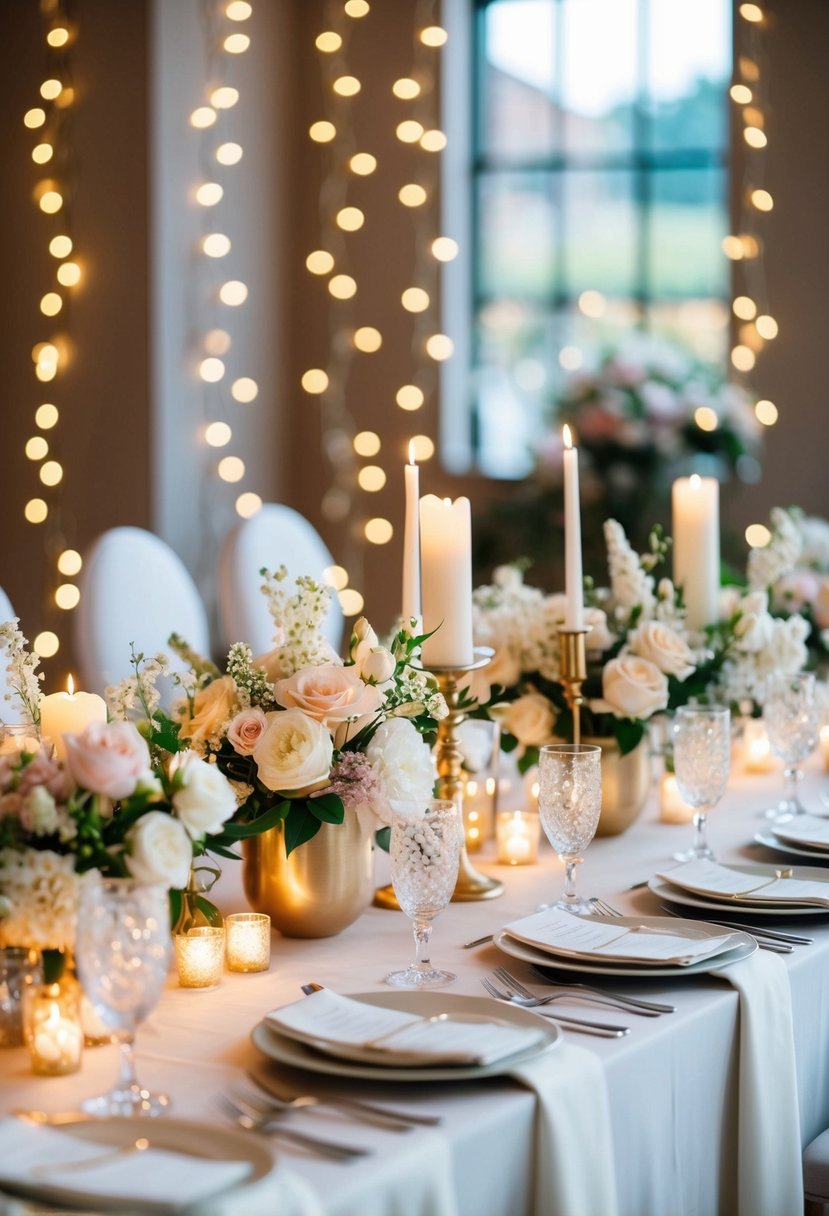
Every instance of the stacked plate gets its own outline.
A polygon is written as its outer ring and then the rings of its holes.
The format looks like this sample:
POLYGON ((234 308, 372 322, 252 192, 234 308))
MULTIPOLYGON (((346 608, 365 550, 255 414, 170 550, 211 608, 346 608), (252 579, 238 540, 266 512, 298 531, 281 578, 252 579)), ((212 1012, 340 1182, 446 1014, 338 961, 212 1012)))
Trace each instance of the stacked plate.
POLYGON ((549 908, 506 926, 494 939, 496 945, 507 954, 529 963, 588 974, 639 977, 672 976, 704 973, 748 957, 757 947, 755 941, 744 933, 688 920, 660 917, 577 917, 555 908, 549 908))
POLYGON ((755 833, 754 841, 781 853, 795 857, 807 858, 814 863, 829 863, 829 816, 815 816, 806 814, 786 817, 775 821, 763 831, 755 833))
POLYGON ((252 1030, 252 1041, 264 1055, 280 1063, 318 1073, 378 1081, 466 1081, 502 1074, 531 1060, 558 1043, 561 1033, 553 1023, 540 1019, 533 1011, 505 1005, 493 1012, 493 1000, 434 992, 375 992, 345 997, 324 989, 268 1015, 252 1030))
POLYGON ((798 866, 784 867, 755 864, 732 864, 725 866, 709 861, 692 861, 654 876, 648 884, 651 891, 661 899, 679 905, 716 913, 776 916, 829 915, 829 875, 823 868, 798 866))

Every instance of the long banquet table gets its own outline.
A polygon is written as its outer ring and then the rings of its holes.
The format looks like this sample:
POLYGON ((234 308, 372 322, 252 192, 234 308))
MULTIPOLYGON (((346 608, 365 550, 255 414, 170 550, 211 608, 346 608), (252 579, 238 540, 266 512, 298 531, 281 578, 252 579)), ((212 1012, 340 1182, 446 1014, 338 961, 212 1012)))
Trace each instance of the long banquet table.
MULTIPOLYGON (((675 1003, 676 1013, 656 1018, 636 1017, 585 1004, 559 1005, 560 1011, 630 1025, 630 1035, 610 1041, 567 1032, 566 1039, 599 1058, 607 1083, 620 1213, 626 1216, 729 1216, 737 1211, 738 995, 728 983, 708 975, 636 981, 616 980, 609 987, 675 1003)), ((284 1083, 299 1092, 349 1092, 444 1116, 440 1130, 401 1134, 343 1121, 323 1112, 294 1114, 292 1124, 368 1145, 373 1155, 346 1165, 324 1161, 279 1143, 277 1153, 292 1175, 304 1178, 327 1216, 433 1216, 413 1199, 418 1175, 447 1161, 459 1216, 532 1216, 552 1209, 530 1195, 535 1093, 514 1080, 501 1077, 460 1084, 401 1084, 381 1086, 286 1072, 284 1083)), ((142 1081, 171 1094, 175 1115, 222 1122, 217 1097, 261 1059, 249 1035, 266 1010, 299 998, 301 983, 314 980, 345 994, 382 989, 385 972, 410 958, 411 930, 403 915, 373 907, 338 937, 320 940, 274 939, 271 970, 258 975, 226 974, 222 986, 210 991, 183 990, 172 975, 160 1004, 139 1032, 137 1060, 142 1081)), ((465 951, 460 945, 527 913, 561 887, 561 866, 546 847, 537 866, 495 866, 485 852, 475 856, 476 865, 504 880, 506 894, 493 901, 452 904, 435 923, 432 960, 458 973, 454 992, 481 996, 480 978, 499 962, 526 976, 525 965, 504 956, 492 945, 465 951)), ((784 957, 792 992, 801 1142, 805 1144, 829 1125, 829 916, 775 919, 767 923, 810 933, 816 941, 784 957)), ((658 914, 657 902, 647 889, 628 889, 655 873, 690 836, 690 826, 662 824, 653 799, 636 823, 621 836, 595 840, 577 877, 585 894, 600 896, 627 914, 658 914)), ((65 1078, 34 1078, 23 1048, 3 1052, 2 1114, 16 1107, 61 1111, 111 1084, 117 1064, 114 1047, 87 1050, 81 1073, 65 1078)), ((765 776, 735 775, 723 802, 711 817, 709 837, 720 860, 781 861, 750 839, 762 824, 758 816, 779 795, 780 772, 765 776)), ((239 870, 227 861, 219 892, 225 911, 243 908, 239 870)), ((818 810, 827 779, 815 762, 807 773, 802 794, 818 810)), ((378 883, 385 881, 382 856, 378 858, 378 883)))

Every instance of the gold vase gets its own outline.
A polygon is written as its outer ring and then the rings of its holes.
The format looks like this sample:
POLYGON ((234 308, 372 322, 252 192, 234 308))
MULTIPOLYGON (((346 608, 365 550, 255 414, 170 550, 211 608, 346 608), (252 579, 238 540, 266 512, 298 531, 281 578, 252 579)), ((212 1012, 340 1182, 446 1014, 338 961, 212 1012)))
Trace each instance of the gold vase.
POLYGON ((583 743, 601 746, 602 794, 602 807, 597 836, 612 836, 624 832, 635 820, 644 808, 652 783, 651 760, 647 737, 632 751, 623 756, 615 739, 608 737, 582 738, 583 743))
POLYGON ((243 845, 243 880, 246 897, 252 909, 270 915, 273 927, 287 937, 320 938, 336 935, 356 920, 371 902, 374 890, 373 877, 372 836, 362 830, 355 815, 347 813, 341 825, 323 824, 316 835, 286 856, 283 824, 279 824, 261 835, 246 840, 243 845))

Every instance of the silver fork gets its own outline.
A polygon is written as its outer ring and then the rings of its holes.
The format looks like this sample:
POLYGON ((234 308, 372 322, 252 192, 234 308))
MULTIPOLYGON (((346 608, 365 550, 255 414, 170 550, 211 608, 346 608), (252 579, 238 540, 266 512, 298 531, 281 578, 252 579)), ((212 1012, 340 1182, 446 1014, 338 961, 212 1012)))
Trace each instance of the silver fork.
MULTIPOLYGON (((638 1009, 649 1010, 657 1014, 668 1014, 676 1011, 676 1006, 672 1004, 648 1001, 638 998, 607 992, 602 989, 593 988, 586 984, 579 982, 571 982, 565 985, 553 980, 543 966, 531 964, 530 969, 546 984, 554 984, 561 989, 574 990, 583 990, 589 993, 621 1001, 634 1012, 638 1009)), ((551 966, 555 967, 552 959, 551 966)))
POLYGON ((529 991, 505 967, 496 967, 493 971, 493 977, 502 983, 519 997, 525 998, 528 1005, 539 1006, 548 1005, 560 1000, 568 1001, 581 1000, 610 1007, 618 1011, 646 1017, 656 1017, 665 1012, 672 1012, 674 1008, 668 1006, 656 1007, 646 1004, 628 1002, 625 997, 606 996, 600 993, 595 995, 574 986, 562 985, 558 991, 540 996, 529 991))
MULTIPOLYGON (((603 1037, 619 1038, 630 1033, 630 1028, 613 1024, 594 1022, 561 1015, 551 1012, 548 1016, 561 1023, 564 1027, 575 1031, 603 1037)), ((523 1007, 528 1007, 523 999, 500 988, 487 977, 482 977, 481 982, 488 994, 498 1000, 523 1007)))
POLYGON ((413 1114, 356 1099, 341 1097, 320 1098, 309 1094, 288 1096, 275 1087, 269 1075, 247 1071, 247 1077, 262 1092, 256 1096, 256 1104, 268 1103, 273 1109, 286 1111, 320 1107, 343 1111, 372 1123, 384 1125, 399 1131, 409 1130, 416 1125, 437 1126, 443 1121, 439 1115, 413 1114))
POLYGON ((296 1144, 320 1155, 345 1162, 369 1155, 369 1151, 360 1147, 337 1143, 286 1127, 280 1118, 271 1114, 264 1114, 240 1100, 226 1095, 220 1095, 219 1102, 224 1109, 240 1127, 262 1134, 270 1135, 296 1144))
MULTIPOLYGON (((758 948, 770 952, 785 954, 793 953, 793 945, 761 937, 761 930, 754 934, 748 930, 741 930, 757 942, 758 948)), ((590 901, 598 912, 609 917, 621 917, 621 913, 601 899, 594 897, 590 901)), ((664 911, 670 916, 677 918, 682 918, 682 913, 667 909, 662 905, 664 911)), ((711 925, 720 923, 715 921, 710 921, 711 925)))

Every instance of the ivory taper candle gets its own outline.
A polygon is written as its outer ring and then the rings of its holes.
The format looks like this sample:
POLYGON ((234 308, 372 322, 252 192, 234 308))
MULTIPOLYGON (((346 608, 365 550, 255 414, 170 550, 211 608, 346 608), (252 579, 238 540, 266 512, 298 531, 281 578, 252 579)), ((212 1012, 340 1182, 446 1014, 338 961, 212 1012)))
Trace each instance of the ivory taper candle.
POLYGON ((565 576, 566 606, 565 627, 569 630, 580 630, 584 626, 583 603, 583 580, 579 480, 578 449, 574 446, 570 427, 565 424, 562 434, 563 442, 565 538, 565 576))
POLYGON ((414 442, 409 442, 409 461, 404 467, 405 503, 402 590, 402 616, 405 627, 409 627, 412 617, 416 621, 418 629, 421 621, 421 564, 419 510, 419 470, 414 457, 414 442))
POLYGON ((423 644, 423 664, 426 668, 467 667, 473 663, 471 536, 470 499, 463 497, 453 501, 426 494, 420 501, 423 627, 425 632, 436 631, 423 644))
POLYGON ((699 630, 716 621, 718 612, 720 568, 719 503, 719 487, 717 479, 694 474, 674 481, 672 491, 673 574, 675 584, 682 587, 689 628, 699 630))

